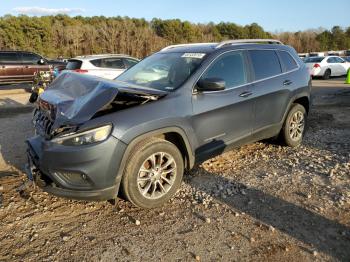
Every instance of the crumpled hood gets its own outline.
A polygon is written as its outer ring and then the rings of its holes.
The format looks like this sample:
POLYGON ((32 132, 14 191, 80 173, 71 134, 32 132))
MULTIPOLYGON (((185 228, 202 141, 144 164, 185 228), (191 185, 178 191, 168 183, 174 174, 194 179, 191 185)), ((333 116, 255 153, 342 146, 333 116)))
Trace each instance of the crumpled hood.
POLYGON ((65 72, 58 76, 49 87, 47 90, 40 95, 39 105, 42 110, 48 111, 48 107, 42 108, 42 104, 46 105, 49 104, 51 118, 54 123, 53 129, 63 125, 74 125, 83 123, 90 119, 99 111, 114 100, 118 93, 119 92, 139 95, 160 97, 166 95, 167 92, 154 89, 131 85, 126 83, 113 80, 106 80, 101 78, 75 73, 65 72))

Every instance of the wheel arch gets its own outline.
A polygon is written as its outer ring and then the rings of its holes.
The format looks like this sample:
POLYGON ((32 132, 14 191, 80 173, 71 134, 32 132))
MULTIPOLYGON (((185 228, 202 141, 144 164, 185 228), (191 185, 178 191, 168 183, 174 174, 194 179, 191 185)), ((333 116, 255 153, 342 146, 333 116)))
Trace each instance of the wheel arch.
MULTIPOLYGON (((308 97, 307 96, 303 96, 298 98, 297 98, 291 103, 294 104, 298 104, 302 105, 305 109, 308 115, 310 108, 310 101, 308 97)), ((290 111, 290 108, 289 109, 290 111)))
POLYGON ((185 132, 181 128, 177 127, 169 127, 167 128, 163 128, 148 132, 134 138, 128 145, 124 153, 117 175, 117 179, 118 178, 122 177, 126 164, 132 150, 137 144, 146 139, 154 137, 161 138, 174 144, 180 151, 184 158, 184 165, 186 169, 190 169, 194 166, 195 160, 194 154, 191 145, 187 136, 185 132))

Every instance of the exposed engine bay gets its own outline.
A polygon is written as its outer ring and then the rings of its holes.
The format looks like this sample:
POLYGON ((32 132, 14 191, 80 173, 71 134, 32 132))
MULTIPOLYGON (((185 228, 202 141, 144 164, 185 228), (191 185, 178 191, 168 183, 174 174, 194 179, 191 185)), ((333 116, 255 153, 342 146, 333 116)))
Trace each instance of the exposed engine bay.
POLYGON ((165 96, 168 92, 136 86, 131 86, 125 83, 114 81, 73 73, 64 73, 57 78, 43 94, 39 97, 37 108, 34 114, 33 121, 37 134, 49 139, 62 134, 75 132, 79 126, 89 120, 103 115, 141 105, 157 100, 161 97, 165 96))

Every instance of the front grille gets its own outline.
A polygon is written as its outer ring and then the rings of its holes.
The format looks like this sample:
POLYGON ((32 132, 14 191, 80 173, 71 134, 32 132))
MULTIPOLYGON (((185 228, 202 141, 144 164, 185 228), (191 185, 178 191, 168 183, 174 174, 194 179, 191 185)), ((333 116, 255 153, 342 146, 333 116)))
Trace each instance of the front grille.
POLYGON ((38 134, 46 138, 51 138, 52 136, 52 131, 53 123, 47 115, 46 113, 40 110, 37 110, 34 116, 34 118, 33 120, 37 134, 38 134))

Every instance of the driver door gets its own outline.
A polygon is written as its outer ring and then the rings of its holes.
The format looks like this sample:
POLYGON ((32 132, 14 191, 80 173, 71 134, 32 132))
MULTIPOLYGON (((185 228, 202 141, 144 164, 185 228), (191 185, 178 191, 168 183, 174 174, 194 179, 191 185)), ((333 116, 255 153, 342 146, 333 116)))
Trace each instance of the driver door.
POLYGON ((207 159, 214 155, 220 154, 228 145, 236 144, 251 136, 253 125, 253 102, 250 97, 252 94, 248 79, 249 78, 248 65, 245 51, 234 51, 225 53, 218 57, 204 73, 200 79, 218 78, 225 81, 225 90, 217 91, 195 92, 192 97, 193 114, 192 119, 192 124, 197 137, 199 146, 196 152, 197 158, 201 160, 207 159))

